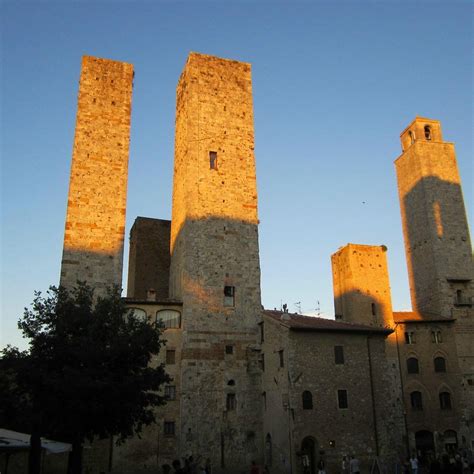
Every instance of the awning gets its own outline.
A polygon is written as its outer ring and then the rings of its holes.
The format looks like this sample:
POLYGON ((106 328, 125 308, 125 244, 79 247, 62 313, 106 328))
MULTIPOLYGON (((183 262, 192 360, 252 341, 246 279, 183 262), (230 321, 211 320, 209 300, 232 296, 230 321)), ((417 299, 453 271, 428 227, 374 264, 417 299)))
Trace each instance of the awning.
MULTIPOLYGON (((0 428, 0 452, 11 451, 30 450, 30 434, 21 433, 0 428)), ((68 452, 72 450, 71 444, 59 442, 42 438, 41 439, 41 447, 48 453, 54 454, 59 453, 68 452)))

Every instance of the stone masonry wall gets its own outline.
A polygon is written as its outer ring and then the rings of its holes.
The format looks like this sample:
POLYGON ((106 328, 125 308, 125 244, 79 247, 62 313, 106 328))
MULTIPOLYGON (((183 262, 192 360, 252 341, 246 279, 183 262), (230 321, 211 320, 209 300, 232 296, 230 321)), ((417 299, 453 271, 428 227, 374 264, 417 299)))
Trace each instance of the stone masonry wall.
POLYGON ((470 441, 474 443, 474 391, 471 384, 474 379, 474 270, 472 250, 461 185, 455 154, 454 145, 443 141, 440 122, 418 117, 401 133, 402 155, 395 161, 411 294, 413 307, 422 312, 456 318, 455 329, 458 360, 462 376, 463 396, 463 416, 471 428, 470 441), (431 136, 425 136, 425 126, 430 126, 431 136))
POLYGON ((344 321, 382 327, 393 327, 391 296, 385 246, 376 246, 352 244, 348 244, 331 256, 333 275, 335 310, 336 317, 344 321))
POLYGON ((253 113, 250 64, 191 53, 177 87, 177 104, 171 241, 170 296, 183 301, 183 330, 181 372, 181 425, 180 454, 191 453, 211 458, 214 472, 238 472, 252 460, 261 458, 261 401, 257 335, 261 313, 257 218, 257 199, 254 154, 253 113), (225 287, 232 288, 233 296, 224 296, 225 287))
POLYGON ((127 297, 138 299, 147 299, 148 291, 153 289, 157 300, 167 299, 169 295, 169 277, 170 255, 169 250, 171 221, 141 217, 137 217, 130 233, 129 269, 128 276, 127 297))
POLYGON ((69 287, 74 286, 78 280, 87 281, 100 291, 110 285, 121 285, 128 167, 133 69, 132 64, 85 56, 83 58, 79 89, 77 117, 70 179, 60 284, 69 287))

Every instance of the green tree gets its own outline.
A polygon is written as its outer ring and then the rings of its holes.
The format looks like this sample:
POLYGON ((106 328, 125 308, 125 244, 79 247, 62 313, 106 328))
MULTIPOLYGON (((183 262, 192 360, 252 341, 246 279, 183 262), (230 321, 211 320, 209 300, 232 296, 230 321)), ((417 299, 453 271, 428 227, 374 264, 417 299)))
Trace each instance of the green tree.
POLYGON ((122 440, 140 432, 142 427, 155 421, 155 407, 165 403, 164 397, 158 393, 160 386, 170 380, 162 365, 153 364, 152 359, 159 351, 163 343, 160 328, 154 323, 143 321, 129 313, 117 289, 111 290, 106 297, 94 298, 93 290, 83 282, 70 291, 52 286, 45 297, 37 291, 31 309, 26 309, 18 324, 25 338, 29 339, 29 349, 23 352, 11 346, 4 349, 0 361, 0 404, 2 425, 14 429, 22 429, 31 433, 30 474, 39 473, 40 437, 45 436, 72 443, 68 473, 75 474, 81 473, 82 447, 85 440, 115 436, 122 440))

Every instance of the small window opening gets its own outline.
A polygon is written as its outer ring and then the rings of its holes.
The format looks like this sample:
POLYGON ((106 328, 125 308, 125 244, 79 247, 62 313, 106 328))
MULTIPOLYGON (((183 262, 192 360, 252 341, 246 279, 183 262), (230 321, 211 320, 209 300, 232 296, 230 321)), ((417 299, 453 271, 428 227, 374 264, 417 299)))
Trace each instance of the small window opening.
POLYGON ((224 289, 224 306, 233 307, 235 304, 235 287, 233 286, 225 286, 224 289))
POLYGON ((376 316, 376 305, 375 303, 371 303, 371 308, 372 316, 376 316))
POLYGON ((434 369, 436 373, 445 373, 446 371, 446 362, 445 358, 441 357, 436 357, 434 360, 434 369))
POLYGON ((260 367, 263 373, 264 370, 265 372, 265 355, 262 353, 260 356, 259 363, 260 361, 260 367))
POLYGON ((413 132, 411 131, 409 131, 410 144, 411 143, 412 145, 415 141, 415 136, 413 132))
POLYGON ((217 152, 214 151, 210 151, 209 154, 210 165, 210 169, 217 170, 217 152))
POLYGON ((339 390, 337 391, 338 401, 338 406, 340 409, 344 409, 348 408, 348 403, 347 390, 339 390))
POLYGON ((175 422, 173 421, 165 421, 164 424, 164 435, 167 436, 174 436, 175 434, 175 422))
POLYGON ((260 342, 263 343, 264 341, 264 324, 262 321, 260 324, 260 342))
POLYGON ((442 342, 442 338, 441 331, 437 330, 433 330, 432 332, 431 330, 431 338, 433 343, 437 343, 438 344, 442 342))
POLYGON ((431 131, 431 127, 429 125, 425 125, 424 129, 424 133, 426 140, 431 140, 432 138, 431 131))
POLYGON ((339 365, 344 364, 344 350, 343 346, 334 346, 335 364, 339 365))
POLYGON ((406 332, 404 333, 405 337, 405 343, 408 344, 414 344, 415 342, 415 336, 414 332, 406 332))
POLYGON ((452 409, 451 396, 449 392, 442 392, 439 394, 440 408, 443 410, 447 410, 452 409))
POLYGON ((313 409, 313 405, 312 394, 310 391, 304 391, 302 394, 302 399, 303 409, 307 410, 309 409, 313 409))
POLYGON ((235 381, 232 379, 228 381, 227 385, 230 386, 235 386, 235 381))
POLYGON ((232 345, 226 345, 225 348, 225 353, 228 354, 233 354, 234 348, 232 345))
POLYGON ((414 357, 411 357, 407 359, 407 372, 410 374, 418 374, 419 372, 419 366, 418 359, 414 357))
POLYGON ((265 411, 267 408, 266 392, 264 392, 266 391, 262 392, 262 396, 264 408, 265 411))
POLYGON ((236 408, 236 395, 233 393, 228 393, 226 399, 226 407, 227 411, 234 411, 236 408))
POLYGON ((413 410, 422 410, 423 408, 422 396, 421 392, 417 391, 415 391, 410 393, 410 398, 411 406, 413 410))
POLYGON ((176 398, 176 387, 174 386, 165 386, 164 394, 166 399, 171 400, 175 400, 176 398))
POLYGON ((167 350, 166 353, 166 364, 172 365, 175 364, 176 352, 175 350, 167 350))
POLYGON ((284 352, 285 351, 282 350, 278 351, 279 357, 279 365, 281 368, 284 367, 284 352))

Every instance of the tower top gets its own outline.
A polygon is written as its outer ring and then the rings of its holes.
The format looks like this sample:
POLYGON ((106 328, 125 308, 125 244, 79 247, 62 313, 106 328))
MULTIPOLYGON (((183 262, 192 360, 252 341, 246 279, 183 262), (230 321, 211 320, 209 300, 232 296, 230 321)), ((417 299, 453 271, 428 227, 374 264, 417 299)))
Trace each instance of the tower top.
POLYGON ((441 125, 440 121, 422 117, 416 116, 414 120, 404 129, 400 135, 400 138, 403 152, 407 150, 412 144, 419 140, 430 142, 443 142, 442 138, 441 125))

